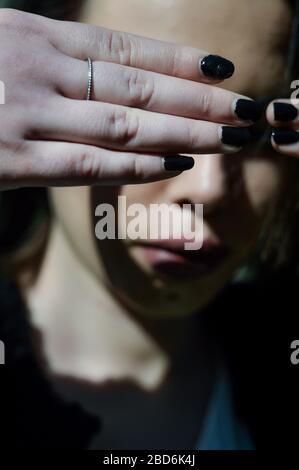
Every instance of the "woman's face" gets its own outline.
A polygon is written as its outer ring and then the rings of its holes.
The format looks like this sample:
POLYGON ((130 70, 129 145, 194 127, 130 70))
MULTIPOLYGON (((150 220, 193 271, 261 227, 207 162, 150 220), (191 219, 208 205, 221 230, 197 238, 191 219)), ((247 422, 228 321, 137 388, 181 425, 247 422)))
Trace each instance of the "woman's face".
MULTIPOLYGON (((116 296, 135 309, 148 315, 163 316, 186 315, 199 309, 216 295, 219 290, 230 280, 234 272, 254 251, 260 232, 271 216, 272 211, 285 183, 285 158, 268 149, 253 148, 230 155, 195 155, 195 167, 175 178, 150 184, 124 186, 119 188, 104 187, 56 188, 52 190, 53 203, 57 216, 73 246, 83 261, 101 281, 109 284, 116 296), (178 204, 181 211, 183 203, 203 204, 203 249, 190 259, 183 254, 171 251, 173 246, 164 241, 163 246, 151 245, 151 240, 135 241, 125 240, 96 240, 94 228, 98 219, 94 217, 95 206, 104 202, 115 205, 119 194, 126 196, 126 204, 142 203, 148 211, 150 203, 178 204)), ((82 20, 113 29, 132 32, 137 34, 194 46, 231 59, 236 65, 235 76, 220 86, 254 98, 260 98, 279 93, 286 64, 286 50, 292 16, 292 11, 285 0, 131 0, 90 0, 82 20)), ((148 222, 146 215, 138 221, 144 225, 148 222)), ((176 250, 181 248, 179 241, 176 250)))

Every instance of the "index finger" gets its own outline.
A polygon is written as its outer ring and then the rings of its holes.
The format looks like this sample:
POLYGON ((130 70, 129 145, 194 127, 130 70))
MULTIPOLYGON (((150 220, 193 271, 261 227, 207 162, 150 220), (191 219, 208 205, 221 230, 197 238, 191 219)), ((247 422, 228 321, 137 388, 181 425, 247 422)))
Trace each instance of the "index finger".
POLYGON ((84 60, 89 56, 94 60, 110 62, 181 78, 206 83, 218 83, 232 76, 235 69, 232 62, 218 55, 210 54, 206 51, 195 48, 143 37, 128 33, 108 29, 96 26, 73 22, 63 22, 34 15, 30 15, 36 23, 39 17, 41 26, 51 42, 59 51, 72 57, 84 60))

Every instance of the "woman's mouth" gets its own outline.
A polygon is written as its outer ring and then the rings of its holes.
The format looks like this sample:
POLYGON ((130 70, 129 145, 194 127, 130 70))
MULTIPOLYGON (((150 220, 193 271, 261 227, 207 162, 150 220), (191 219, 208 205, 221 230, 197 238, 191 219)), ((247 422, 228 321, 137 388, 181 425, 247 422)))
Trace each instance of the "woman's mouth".
POLYGON ((136 243, 141 252, 141 255, 147 264, 158 274, 177 280, 181 280, 200 277, 210 273, 219 267, 227 257, 230 251, 227 246, 221 243, 209 240, 205 240, 201 249, 197 250, 185 250, 184 247, 185 240, 157 240, 149 242, 136 243))

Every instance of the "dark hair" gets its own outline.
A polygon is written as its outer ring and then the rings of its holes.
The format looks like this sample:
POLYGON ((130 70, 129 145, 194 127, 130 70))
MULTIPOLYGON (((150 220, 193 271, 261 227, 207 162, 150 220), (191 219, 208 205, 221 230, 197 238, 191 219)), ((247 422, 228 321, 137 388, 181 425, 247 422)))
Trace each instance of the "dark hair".
MULTIPOLYGON (((46 245, 46 236, 40 236, 40 232, 47 234, 50 217, 50 207, 48 201, 47 190, 43 188, 25 188, 0 193, 0 254, 1 258, 0 267, 0 273, 4 271, 5 275, 13 277, 28 260, 32 263, 33 253, 38 260, 46 245), (26 240, 30 240, 31 251, 28 247, 26 240), (34 240, 40 245, 34 246, 34 240)), ((289 180, 290 188, 287 198, 283 197, 277 210, 277 215, 269 234, 261 238, 261 245, 259 250, 259 259, 268 260, 274 265, 273 260, 277 261, 279 254, 282 261, 276 265, 292 266, 299 261, 299 256, 293 254, 298 252, 299 226, 298 210, 299 192, 299 164, 295 159, 289 159, 288 163, 290 176, 289 180), (282 251, 282 239, 284 248, 282 251)), ((77 19, 84 0, 0 0, 0 7, 14 8, 57 19, 77 19)), ((299 77, 299 0, 287 0, 295 10, 294 17, 287 54, 288 62, 282 93, 289 94, 289 85, 292 80, 299 77)))
MULTIPOLYGON (((262 273, 266 273, 273 268, 277 267, 281 269, 297 270, 299 261, 299 211, 299 163, 297 159, 289 158, 286 164, 288 167, 288 184, 290 189, 286 197, 281 198, 276 209, 277 214, 273 221, 272 230, 265 236, 261 238, 259 254, 259 261, 258 265, 262 273)), ((289 5, 293 8, 294 14, 287 53, 287 65, 280 97, 290 98, 290 85, 292 81, 299 78, 299 0, 288 0, 289 5)))
POLYGON ((299 0, 294 0, 296 1, 290 0, 294 7, 295 13, 292 28, 289 48, 288 61, 287 71, 286 78, 286 85, 288 86, 291 80, 299 75, 299 0))

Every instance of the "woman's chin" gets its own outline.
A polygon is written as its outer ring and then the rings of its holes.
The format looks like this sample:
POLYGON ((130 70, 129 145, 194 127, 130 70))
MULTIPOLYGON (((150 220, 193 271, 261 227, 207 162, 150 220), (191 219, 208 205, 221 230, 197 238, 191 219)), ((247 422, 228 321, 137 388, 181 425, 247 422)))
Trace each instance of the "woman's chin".
POLYGON ((223 285, 223 280, 215 279, 213 275, 207 276, 198 268, 176 259, 169 259, 155 263, 149 262, 148 257, 150 254, 148 251, 148 256, 144 256, 144 250, 136 246, 130 246, 129 251, 130 257, 133 262, 144 275, 139 277, 141 283, 138 289, 128 288, 128 283, 118 296, 119 300, 130 310, 136 314, 145 318, 160 319, 182 318, 190 316, 201 311, 213 296, 220 290, 223 285), (142 277, 144 282, 141 282, 142 277))

